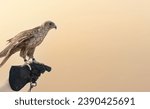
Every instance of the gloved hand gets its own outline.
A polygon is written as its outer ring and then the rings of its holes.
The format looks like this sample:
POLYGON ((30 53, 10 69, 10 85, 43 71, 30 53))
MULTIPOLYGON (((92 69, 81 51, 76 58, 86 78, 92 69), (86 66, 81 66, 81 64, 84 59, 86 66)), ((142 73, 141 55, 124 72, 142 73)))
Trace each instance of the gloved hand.
POLYGON ((11 86, 12 90, 17 91, 21 90, 26 84, 30 82, 35 83, 38 79, 40 77, 41 73, 44 73, 46 71, 50 72, 51 71, 51 67, 40 63, 30 63, 29 65, 19 66, 12 66, 9 73, 9 80, 10 88, 11 86))

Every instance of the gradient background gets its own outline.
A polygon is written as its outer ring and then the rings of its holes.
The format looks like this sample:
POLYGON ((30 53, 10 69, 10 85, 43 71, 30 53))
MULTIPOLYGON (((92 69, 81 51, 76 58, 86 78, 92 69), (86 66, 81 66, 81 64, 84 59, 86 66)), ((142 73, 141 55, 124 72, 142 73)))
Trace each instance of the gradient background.
MULTIPOLYGON (((44 73, 38 81, 38 86, 32 90, 35 91, 150 91, 150 0, 4 0, 0 0, 0 51, 6 47, 6 40, 14 36, 21 31, 35 27, 47 20, 51 20, 55 22, 58 27, 58 30, 51 30, 42 44, 36 49, 35 56, 37 60, 51 66, 54 69, 49 73, 44 73)), ((11 65, 23 64, 23 60, 19 57, 17 53, 11 57, 7 63, 0 69, 1 76, 0 77, 0 84, 2 84, 8 79, 8 70, 11 65)))

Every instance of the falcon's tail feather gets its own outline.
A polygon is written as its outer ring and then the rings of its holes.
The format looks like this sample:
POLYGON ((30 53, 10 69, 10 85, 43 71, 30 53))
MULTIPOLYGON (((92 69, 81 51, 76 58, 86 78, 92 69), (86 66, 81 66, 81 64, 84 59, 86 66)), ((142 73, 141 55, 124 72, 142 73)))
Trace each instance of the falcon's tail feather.
POLYGON ((0 67, 2 67, 6 62, 12 54, 9 52, 5 57, 1 63, 0 62, 0 67))
POLYGON ((1 58, 7 55, 8 51, 12 48, 12 45, 11 44, 7 46, 4 50, 0 52, 0 58, 1 58))
POLYGON ((3 61, 0 63, 0 67, 2 67, 6 62, 9 58, 9 57, 20 50, 21 49, 16 47, 11 44, 9 45, 0 53, 1 57, 4 57, 3 61))

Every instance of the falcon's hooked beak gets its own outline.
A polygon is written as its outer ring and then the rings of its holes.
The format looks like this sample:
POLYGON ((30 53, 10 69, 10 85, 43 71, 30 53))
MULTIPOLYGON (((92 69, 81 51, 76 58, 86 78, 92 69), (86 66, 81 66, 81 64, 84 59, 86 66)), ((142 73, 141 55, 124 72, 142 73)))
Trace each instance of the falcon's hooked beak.
POLYGON ((57 29, 57 28, 56 24, 54 28, 57 29))

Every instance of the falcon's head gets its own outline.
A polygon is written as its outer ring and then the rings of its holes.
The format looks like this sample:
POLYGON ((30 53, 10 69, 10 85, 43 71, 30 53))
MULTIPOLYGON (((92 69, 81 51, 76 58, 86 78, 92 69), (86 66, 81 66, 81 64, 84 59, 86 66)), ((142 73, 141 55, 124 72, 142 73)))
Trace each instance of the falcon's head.
POLYGON ((57 27, 54 22, 50 21, 46 21, 46 23, 45 21, 43 25, 44 27, 44 28, 49 30, 54 28, 57 29, 57 27))

